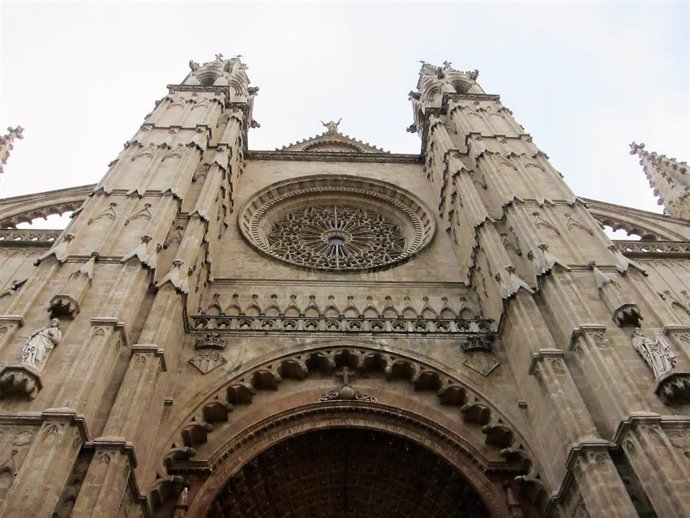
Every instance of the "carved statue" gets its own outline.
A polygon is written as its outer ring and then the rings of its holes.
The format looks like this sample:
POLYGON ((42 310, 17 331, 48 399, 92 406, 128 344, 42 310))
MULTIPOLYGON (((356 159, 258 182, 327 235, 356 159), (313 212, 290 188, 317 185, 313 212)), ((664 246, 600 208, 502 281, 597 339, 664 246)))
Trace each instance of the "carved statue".
POLYGON ((44 360, 45 360, 51 350, 61 342, 62 334, 59 328, 59 319, 53 318, 50 322, 49 326, 35 331, 28 339, 22 350, 20 362, 24 364, 40 369, 44 360))
POLYGON ((665 338, 657 334, 656 339, 653 340, 643 335, 640 328, 636 328, 632 337, 632 345, 647 363, 652 370, 657 380, 665 374, 674 369, 676 363, 675 356, 665 338))
POLYGON ((194 60, 190 60, 189 62, 189 66, 192 71, 195 71, 199 69, 200 67, 200 65, 196 62, 194 60))
POLYGON ((329 134, 330 133, 337 133, 338 131, 338 127, 342 119, 341 117, 337 122, 331 121, 327 122, 321 121, 322 125, 327 128, 329 134))

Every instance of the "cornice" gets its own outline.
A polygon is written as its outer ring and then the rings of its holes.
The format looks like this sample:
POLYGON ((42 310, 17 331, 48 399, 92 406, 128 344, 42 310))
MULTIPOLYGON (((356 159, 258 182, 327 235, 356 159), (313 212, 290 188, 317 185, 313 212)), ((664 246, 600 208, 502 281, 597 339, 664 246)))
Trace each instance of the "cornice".
POLYGON ((290 151, 250 150, 245 158, 249 160, 270 160, 293 161, 313 161, 336 162, 367 162, 390 163, 400 163, 423 164, 423 155, 413 154, 373 153, 374 152, 361 153, 319 152, 290 151))

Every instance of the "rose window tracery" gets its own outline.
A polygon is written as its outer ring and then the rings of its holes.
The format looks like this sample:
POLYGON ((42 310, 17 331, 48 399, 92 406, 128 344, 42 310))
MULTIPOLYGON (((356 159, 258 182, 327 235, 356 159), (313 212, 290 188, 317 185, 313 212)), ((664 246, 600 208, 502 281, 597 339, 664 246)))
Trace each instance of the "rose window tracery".
POLYGON ((274 224, 268 236, 268 241, 270 249, 292 262, 315 268, 338 269, 359 269, 368 268, 395 261, 405 252, 405 239, 398 226, 380 214, 360 208, 334 205, 325 207, 308 207, 297 212, 288 214, 286 218, 274 224))
POLYGON ((252 244, 271 256, 295 265, 315 269, 344 271, 375 269, 405 260, 428 243, 434 233, 434 222, 428 211, 411 195, 385 183, 337 176, 318 176, 278 184, 261 192, 246 204, 240 215, 240 226, 244 235, 252 244))

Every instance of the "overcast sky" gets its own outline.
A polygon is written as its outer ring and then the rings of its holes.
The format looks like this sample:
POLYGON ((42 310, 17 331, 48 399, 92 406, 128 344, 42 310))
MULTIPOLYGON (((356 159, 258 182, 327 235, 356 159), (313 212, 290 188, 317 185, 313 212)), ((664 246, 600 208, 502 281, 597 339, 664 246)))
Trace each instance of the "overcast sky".
POLYGON ((262 128, 249 131, 249 149, 272 149, 323 132, 320 120, 343 118, 340 131, 394 152, 419 153, 419 138, 404 131, 413 120, 407 93, 416 86, 420 59, 436 64, 449 59, 457 69, 480 69, 479 82, 488 93, 498 94, 578 195, 658 211, 637 159, 628 155, 628 144, 634 140, 680 160, 690 160, 690 57, 689 52, 690 2, 656 1, 648 2, 619 1, 613 2, 392 2, 248 3, 220 2, 1 2, 0 129, 17 124, 25 126, 25 139, 17 142, 0 181, 0 197, 97 182, 160 97, 167 93, 166 84, 181 82, 188 72, 188 60, 209 61, 218 51, 227 56, 242 54, 252 83, 260 87, 253 115, 262 128))

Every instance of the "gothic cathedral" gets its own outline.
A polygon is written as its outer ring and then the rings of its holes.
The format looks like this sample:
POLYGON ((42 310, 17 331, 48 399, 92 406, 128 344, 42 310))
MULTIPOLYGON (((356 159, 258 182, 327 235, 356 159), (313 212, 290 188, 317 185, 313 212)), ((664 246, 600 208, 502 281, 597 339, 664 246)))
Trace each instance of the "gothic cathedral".
MULTIPOLYGON (((422 154, 393 154, 340 132, 338 121, 323 122, 323 133, 273 151, 251 150, 247 138, 257 91, 240 59, 220 56, 205 64, 190 62, 190 73, 158 102, 98 184, 0 199, 0 516, 47 518, 537 518, 690 517, 690 173, 686 164, 632 145, 667 211, 662 215, 577 197, 496 94, 486 94, 477 82, 478 72, 424 64, 410 97, 414 118, 409 130, 420 136, 422 154), (40 215, 74 212, 65 231, 16 229, 40 215), (611 241, 603 226, 638 235, 641 240, 611 241)), ((1 141, 5 157, 17 130, 1 141)))

